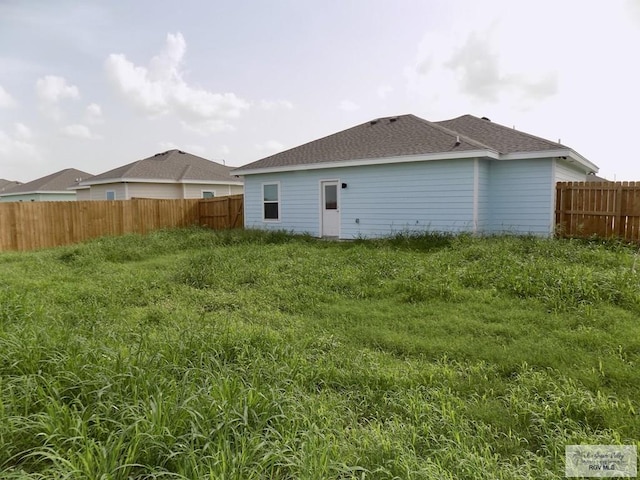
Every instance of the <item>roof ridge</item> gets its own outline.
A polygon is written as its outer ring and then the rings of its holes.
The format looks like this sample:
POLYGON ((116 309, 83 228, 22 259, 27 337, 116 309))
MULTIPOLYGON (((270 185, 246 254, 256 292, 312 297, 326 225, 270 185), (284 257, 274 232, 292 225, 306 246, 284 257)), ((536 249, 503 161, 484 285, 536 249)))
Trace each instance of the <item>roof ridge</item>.
POLYGON ((59 185, 55 182, 60 182, 62 177, 63 178, 70 175, 70 174, 91 177, 91 174, 88 173, 75 168, 66 168, 14 187, 4 193, 3 195, 27 194, 44 191, 62 191, 54 188, 59 185), (52 182, 54 186, 51 186, 52 182))
POLYGON ((408 114, 411 116, 422 122, 426 123, 431 126, 443 132, 463 139, 470 144, 481 148, 495 151, 495 149, 481 142, 450 128, 439 125, 438 122, 433 122, 416 116, 412 114, 408 114))
POLYGON ((563 148, 570 148, 558 142, 554 142, 543 137, 537 136, 521 130, 516 129, 515 126, 513 128, 490 120, 489 119, 479 118, 470 114, 466 114, 449 120, 444 120, 443 122, 447 121, 451 121, 466 117, 469 117, 479 121, 485 121, 490 123, 490 124, 511 132, 516 132, 520 134, 536 140, 542 141, 550 145, 556 146, 560 146, 563 148))
POLYGON ((311 144, 336 136, 363 126, 368 123, 375 121, 378 121, 384 118, 391 118, 389 117, 379 117, 379 118, 370 120, 337 132, 334 132, 310 141, 304 143, 273 154, 242 166, 234 168, 234 170, 238 170, 246 168, 255 163, 260 162, 275 156, 280 155, 295 149, 301 149, 311 144))
POLYGON ((397 121, 403 118, 410 118, 440 131, 453 137, 459 137, 472 146, 483 149, 494 150, 494 149, 480 142, 460 133, 429 121, 410 113, 407 114, 392 115, 374 118, 340 131, 334 132, 329 134, 277 153, 268 156, 242 166, 234 168, 234 170, 242 170, 246 168, 251 168, 251 165, 259 162, 263 162, 273 157, 282 155, 293 150, 303 149, 312 144, 324 141, 333 137, 348 135, 348 133, 369 125, 374 125, 388 119, 390 120, 397 121))
POLYGON ((161 179, 179 182, 198 177, 203 179, 226 179, 232 168, 221 163, 178 149, 172 149, 157 153, 111 169, 94 176, 86 183, 97 182, 104 183, 111 180, 117 183, 126 178, 128 181, 161 179))

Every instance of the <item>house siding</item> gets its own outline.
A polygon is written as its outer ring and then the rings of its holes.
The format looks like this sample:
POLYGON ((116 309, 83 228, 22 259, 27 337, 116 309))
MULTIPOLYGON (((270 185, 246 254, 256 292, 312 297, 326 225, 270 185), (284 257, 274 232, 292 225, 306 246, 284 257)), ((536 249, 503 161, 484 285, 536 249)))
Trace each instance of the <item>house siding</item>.
POLYGON ((491 164, 489 160, 483 159, 479 159, 477 172, 478 176, 477 185, 478 189, 477 198, 477 232, 486 232, 490 227, 490 178, 491 164))
POLYGON ((115 183, 111 184, 92 185, 90 188, 90 200, 106 200, 106 191, 115 191, 116 196, 116 200, 122 200, 126 199, 125 194, 126 190, 124 184, 120 183, 115 183))
POLYGON ((560 160, 556 160, 555 167, 555 182, 582 181, 586 181, 586 174, 584 170, 567 162, 560 160))
POLYGON ((214 191, 216 197, 239 194, 243 193, 243 185, 235 185, 219 184, 215 185, 207 184, 184 184, 184 190, 185 198, 202 198, 202 191, 214 191))
POLYGON ((63 193, 49 194, 44 193, 40 194, 19 194, 8 196, 0 197, 0 202, 19 202, 42 201, 76 201, 76 194, 73 192, 68 194, 63 193))
POLYGON ((386 236, 400 232, 435 231, 473 231, 474 165, 472 159, 403 163, 251 175, 245 176, 245 227, 250 228, 283 229, 320 236, 320 182, 324 180, 334 180, 348 184, 346 188, 339 189, 340 211, 340 237, 345 239, 386 236), (262 217, 262 184, 276 182, 280 183, 280 220, 276 222, 264 221, 262 217))
POLYGON ((553 159, 549 158, 505 161, 491 160, 490 168, 489 191, 490 221, 488 232, 497 233, 540 234, 547 235, 553 232, 553 192, 555 187, 553 175, 553 159))
POLYGON ((165 183, 139 183, 133 182, 123 183, 116 183, 92 185, 87 199, 94 200, 106 200, 106 192, 112 190, 116 192, 116 200, 120 200, 136 198, 169 199, 194 198, 201 198, 203 190, 212 190, 216 192, 216 196, 221 196, 239 193, 243 193, 243 189, 242 185, 231 185, 221 184, 217 185, 205 184, 187 184, 165 183))
POLYGON ((81 189, 75 190, 76 194, 76 200, 79 201, 91 200, 90 192, 90 188, 85 188, 81 189))
POLYGON ((136 198, 165 199, 178 199, 183 198, 183 190, 182 185, 176 184, 150 183, 135 183, 127 183, 127 199, 136 198))

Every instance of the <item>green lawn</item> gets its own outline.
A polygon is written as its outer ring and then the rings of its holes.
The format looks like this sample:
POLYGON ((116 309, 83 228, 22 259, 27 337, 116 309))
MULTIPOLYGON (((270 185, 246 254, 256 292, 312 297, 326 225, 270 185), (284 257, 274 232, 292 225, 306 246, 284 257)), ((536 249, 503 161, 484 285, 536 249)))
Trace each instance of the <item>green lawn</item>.
POLYGON ((566 444, 638 444, 640 437, 640 262, 635 249, 611 242, 502 237, 401 236, 377 241, 329 242, 277 232, 237 231, 215 232, 193 229, 96 240, 85 244, 31 253, 0 253, 0 478, 138 479, 479 479, 563 479, 566 444))

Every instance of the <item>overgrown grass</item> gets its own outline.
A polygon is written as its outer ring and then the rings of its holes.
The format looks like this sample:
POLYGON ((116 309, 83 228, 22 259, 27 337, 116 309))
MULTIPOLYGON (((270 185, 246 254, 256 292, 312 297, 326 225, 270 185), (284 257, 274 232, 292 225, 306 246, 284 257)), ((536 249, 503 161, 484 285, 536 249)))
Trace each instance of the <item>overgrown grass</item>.
POLYGON ((469 236, 426 235, 351 242, 327 242, 282 232, 186 230, 96 240, 86 244, 37 252, 0 254, 0 479, 36 478, 385 479, 563 478, 565 445, 639 443, 640 273, 634 271, 635 250, 619 243, 515 237, 476 238, 469 236))

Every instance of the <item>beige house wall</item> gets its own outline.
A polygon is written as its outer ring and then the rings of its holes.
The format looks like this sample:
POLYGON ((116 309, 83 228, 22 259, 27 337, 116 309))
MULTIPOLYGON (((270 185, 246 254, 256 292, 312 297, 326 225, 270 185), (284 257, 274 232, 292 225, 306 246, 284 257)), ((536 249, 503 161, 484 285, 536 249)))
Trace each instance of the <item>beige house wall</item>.
POLYGON ((182 191, 182 186, 177 184, 161 183, 127 183, 128 199, 135 198, 171 199, 178 199, 183 198, 182 191))
POLYGON ((114 191, 116 196, 116 200, 122 200, 136 198, 169 199, 194 198, 203 198, 203 191, 213 191, 216 197, 243 193, 243 185, 238 185, 218 184, 214 185, 208 184, 186 184, 164 183, 135 183, 117 183, 93 185, 87 190, 79 190, 76 192, 90 192, 82 199, 91 200, 107 200, 107 191, 114 191))
POLYGON ((84 189, 79 189, 75 190, 76 196, 76 200, 79 201, 91 200, 90 189, 88 188, 82 188, 84 189))
POLYGON ((185 184, 184 187, 185 198, 203 198, 202 191, 213 191, 216 197, 238 194, 243 194, 243 185, 229 185, 221 184, 217 185, 197 184, 185 184))
POLYGON ((125 194, 125 189, 124 184, 118 183, 112 184, 106 184, 91 186, 90 189, 90 200, 107 200, 106 191, 115 191, 115 200, 121 200, 126 199, 125 194))

